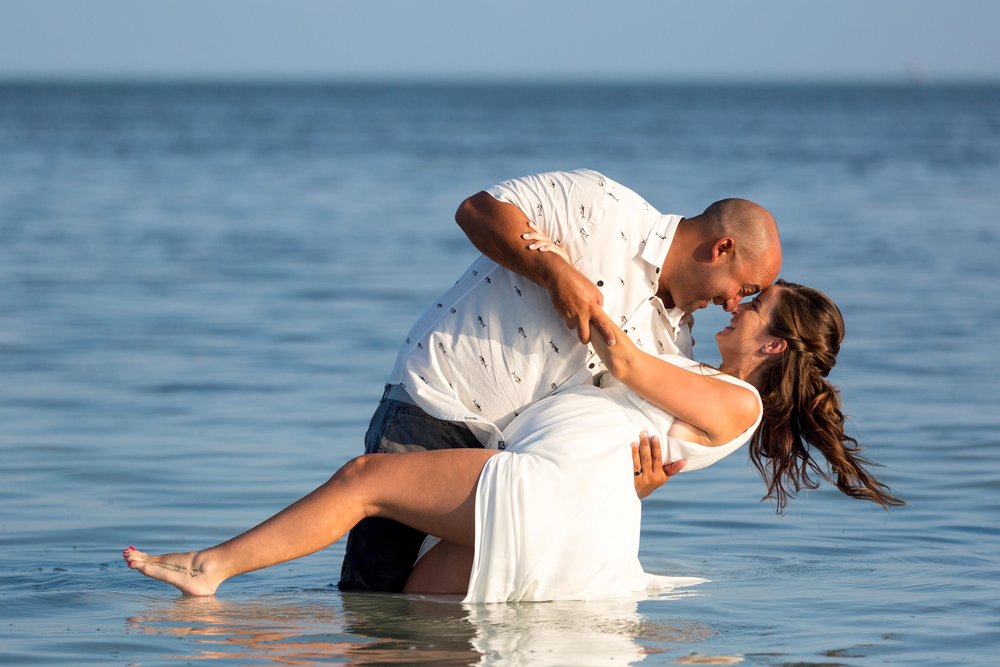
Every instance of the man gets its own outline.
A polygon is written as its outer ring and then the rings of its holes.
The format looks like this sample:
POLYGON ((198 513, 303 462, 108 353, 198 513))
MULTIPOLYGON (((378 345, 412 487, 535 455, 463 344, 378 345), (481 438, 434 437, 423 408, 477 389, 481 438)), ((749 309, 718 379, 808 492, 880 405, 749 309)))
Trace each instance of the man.
MULTIPOLYGON (((640 348, 652 354, 676 353, 691 357, 692 337, 685 315, 713 303, 732 311, 742 298, 766 288, 776 277, 782 261, 777 229, 771 214, 755 203, 737 199, 721 200, 694 218, 660 214, 633 191, 594 171, 542 173, 503 182, 462 202, 455 219, 483 256, 419 319, 406 338, 366 437, 366 453, 466 447, 504 448, 502 430, 523 408, 563 387, 589 382, 604 368, 589 344, 593 327, 612 342, 611 317, 640 348), (571 262, 533 240, 531 224, 560 247, 571 262)), ((417 531, 385 519, 367 519, 350 532, 340 583, 341 590, 401 591, 425 536, 417 531)), ((646 493, 666 480, 664 471, 646 469, 636 480, 646 493)))

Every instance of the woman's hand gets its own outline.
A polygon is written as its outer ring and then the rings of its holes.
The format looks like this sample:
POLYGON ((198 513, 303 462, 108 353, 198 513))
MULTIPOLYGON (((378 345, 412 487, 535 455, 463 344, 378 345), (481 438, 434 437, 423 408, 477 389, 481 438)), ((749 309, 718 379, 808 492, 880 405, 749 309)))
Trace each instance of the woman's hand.
POLYGON ((531 242, 527 247, 528 250, 536 250, 540 252, 552 252, 563 258, 567 262, 572 264, 572 261, 566 251, 537 227, 533 222, 529 220, 528 224, 532 231, 524 234, 520 237, 531 242))
POLYGON ((594 336, 591 341, 596 352, 610 373, 618 380, 628 384, 629 373, 634 369, 635 365, 642 362, 644 353, 639 350, 623 330, 611 321, 603 312, 605 323, 600 329, 604 336, 594 336), (610 337, 605 332, 610 332, 610 337))
POLYGON ((636 494, 642 500, 668 481, 670 477, 677 473, 686 465, 686 461, 679 460, 663 466, 660 441, 657 436, 650 437, 646 432, 641 432, 638 443, 631 443, 633 458, 633 465, 636 494))

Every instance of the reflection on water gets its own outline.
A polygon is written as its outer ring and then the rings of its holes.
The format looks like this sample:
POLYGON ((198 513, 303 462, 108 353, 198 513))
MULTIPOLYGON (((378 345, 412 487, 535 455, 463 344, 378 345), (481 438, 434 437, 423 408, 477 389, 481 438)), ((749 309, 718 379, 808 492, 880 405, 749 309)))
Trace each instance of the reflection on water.
POLYGON ((476 628, 476 636, 472 644, 482 655, 481 665, 535 665, 539 666, 633 664, 643 661, 649 654, 665 652, 664 644, 687 644, 705 639, 713 633, 705 626, 688 623, 673 626, 648 620, 637 612, 637 601, 630 599, 600 600, 602 601, 469 606, 469 618, 476 628))
POLYGON ((393 595, 337 594, 323 591, 276 595, 245 600, 183 597, 168 601, 155 600, 140 614, 126 618, 128 632, 169 637, 180 641, 180 652, 164 658, 171 660, 222 660, 244 664, 261 662, 300 665, 335 663, 362 665, 389 664, 478 665, 623 665, 640 663, 649 656, 677 650, 677 660, 692 664, 730 664, 739 658, 697 656, 688 645, 707 639, 714 633, 709 627, 687 621, 670 624, 650 620, 638 612, 638 602, 632 599, 528 604, 462 605, 456 599, 393 595))
POLYGON ((126 619, 132 632, 176 636, 190 651, 170 657, 177 660, 216 660, 307 665, 327 663, 366 664, 402 664, 416 662, 444 665, 467 665, 479 659, 470 642, 474 633, 459 605, 388 596, 378 599, 384 604, 376 604, 359 596, 296 594, 235 601, 212 598, 184 598, 152 605, 144 614, 126 619))
POLYGON ((285 599, 277 596, 269 600, 231 601, 211 597, 203 598, 185 597, 170 601, 154 601, 142 614, 126 618, 127 629, 133 633, 170 636, 183 639, 190 652, 166 657, 175 660, 220 660, 241 661, 267 659, 289 665, 307 665, 344 655, 349 644, 336 634, 340 624, 338 610, 323 604, 285 599))

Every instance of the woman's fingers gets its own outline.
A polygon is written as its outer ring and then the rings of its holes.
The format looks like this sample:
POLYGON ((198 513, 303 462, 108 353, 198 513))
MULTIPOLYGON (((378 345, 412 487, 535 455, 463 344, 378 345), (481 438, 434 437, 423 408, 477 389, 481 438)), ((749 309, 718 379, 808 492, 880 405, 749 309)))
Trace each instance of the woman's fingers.
POLYGON ((668 463, 664 463, 660 441, 657 436, 652 436, 650 443, 651 457, 655 464, 659 466, 666 478, 668 478, 680 472, 686 464, 686 461, 682 459, 668 463))
POLYGON ((639 441, 631 443, 635 489, 637 494, 640 499, 644 498, 668 481, 670 477, 679 472, 687 463, 683 460, 678 460, 668 463, 663 462, 661 441, 657 436, 642 432, 639 437, 639 441))
MULTIPOLYGON (((558 245, 551 237, 531 222, 529 221, 529 226, 532 230, 521 235, 521 238, 525 240, 532 241, 534 245, 540 246, 547 245, 558 245)), ((530 249, 536 249, 532 248, 529 246, 530 249)))
POLYGON ((569 256, 563 248, 544 233, 537 229, 533 224, 529 222, 534 231, 525 233, 521 235, 522 240, 531 241, 527 246, 528 250, 543 252, 554 252, 569 262, 569 256))
POLYGON ((663 466, 662 468, 664 472, 668 478, 673 476, 682 470, 686 464, 686 460, 680 459, 682 460, 677 460, 663 466))
POLYGON ((640 435, 639 447, 640 467, 643 471, 653 471, 652 445, 648 433, 642 432, 640 435))
POLYGON ((660 439, 655 435, 650 438, 650 448, 651 464, 661 468, 663 467, 662 463, 663 463, 660 439))
POLYGON ((540 231, 534 231, 530 232, 527 232, 521 235, 522 239, 532 242, 533 245, 546 244, 544 245, 554 244, 554 241, 544 233, 540 231))
POLYGON ((662 463, 660 442, 657 436, 650 437, 647 432, 640 433, 639 443, 632 443, 632 447, 636 494, 640 499, 644 498, 661 486, 667 481, 669 474, 666 468, 662 463))

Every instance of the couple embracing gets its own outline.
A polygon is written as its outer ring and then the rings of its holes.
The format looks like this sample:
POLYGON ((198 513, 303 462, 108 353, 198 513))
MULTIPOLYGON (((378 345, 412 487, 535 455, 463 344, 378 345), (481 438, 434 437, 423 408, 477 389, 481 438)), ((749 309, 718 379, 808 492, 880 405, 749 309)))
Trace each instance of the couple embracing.
POLYGON ((316 490, 247 532, 202 551, 152 556, 130 547, 123 554, 130 567, 193 595, 210 595, 230 577, 316 552, 349 533, 340 589, 459 594, 468 602, 532 601, 616 597, 698 581, 645 574, 638 561, 640 501, 678 471, 702 469, 749 442, 749 453, 779 511, 799 489, 816 487, 818 474, 848 495, 888 506, 902 503, 870 473, 856 441, 845 433, 838 391, 828 381, 845 329, 835 303, 816 290, 777 279, 782 254, 776 225, 768 210, 748 200, 721 199, 693 218, 661 214, 636 193, 597 172, 584 170, 538 174, 501 183, 462 202, 455 220, 483 255, 420 318, 405 340, 366 436, 366 454, 350 461, 316 490), (722 361, 718 370, 692 361, 691 313, 711 303, 732 312, 731 324, 715 335, 722 361))

